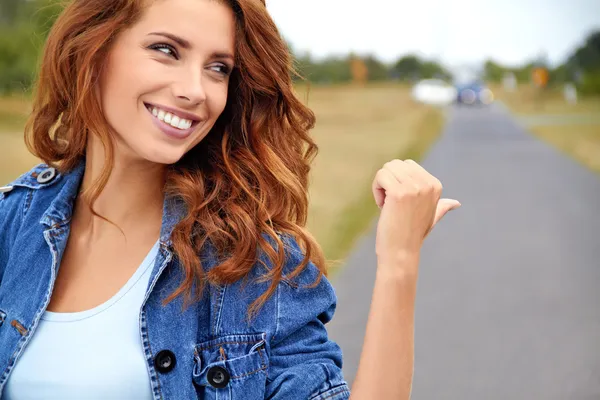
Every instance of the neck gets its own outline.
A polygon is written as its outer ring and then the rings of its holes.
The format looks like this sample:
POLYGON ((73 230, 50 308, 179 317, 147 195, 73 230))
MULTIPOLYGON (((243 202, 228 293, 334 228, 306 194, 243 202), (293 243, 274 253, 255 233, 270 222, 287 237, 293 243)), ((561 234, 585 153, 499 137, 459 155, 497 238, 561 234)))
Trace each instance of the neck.
MULTIPOLYGON (((125 152, 119 150, 119 146, 115 146, 115 156, 109 179, 99 195, 93 204, 93 210, 103 218, 94 215, 85 200, 79 195, 75 209, 74 224, 80 228, 79 232, 85 231, 89 239, 120 231, 123 233, 143 231, 148 234, 158 237, 162 220, 164 197, 163 189, 166 172, 166 166, 128 156, 125 152)), ((106 164, 104 148, 98 138, 90 134, 86 154, 86 163, 81 190, 85 191, 92 187, 101 175, 106 164)))

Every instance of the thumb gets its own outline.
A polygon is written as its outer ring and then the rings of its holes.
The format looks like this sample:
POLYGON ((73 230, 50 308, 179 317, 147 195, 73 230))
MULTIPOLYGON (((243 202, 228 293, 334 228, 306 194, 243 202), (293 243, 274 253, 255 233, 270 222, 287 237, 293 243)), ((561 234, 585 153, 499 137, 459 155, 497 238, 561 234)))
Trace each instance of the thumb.
POLYGON ((444 215, 448 212, 455 209, 459 208, 462 204, 456 200, 452 199, 441 199, 438 201, 433 224, 432 228, 440 220, 441 220, 444 215))

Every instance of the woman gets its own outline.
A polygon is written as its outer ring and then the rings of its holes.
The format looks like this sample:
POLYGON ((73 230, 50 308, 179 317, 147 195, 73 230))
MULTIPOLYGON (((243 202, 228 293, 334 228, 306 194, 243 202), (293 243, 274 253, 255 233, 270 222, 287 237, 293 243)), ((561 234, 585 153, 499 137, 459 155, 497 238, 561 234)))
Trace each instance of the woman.
POLYGON ((336 399, 409 398, 412 371, 412 323, 419 250, 426 233, 447 211, 458 206, 458 201, 440 200, 441 184, 414 162, 394 160, 378 171, 373 183, 374 199, 382 209, 377 236, 377 278, 361 363, 352 394, 342 376, 340 348, 327 337, 325 325, 332 317, 337 299, 327 278, 322 252, 305 229, 309 164, 317 148, 308 134, 315 116, 295 98, 290 77, 290 56, 261 0, 230 0, 75 0, 64 10, 51 31, 44 51, 33 111, 26 128, 28 148, 45 162, 2 189, 0 204, 0 392, 4 399, 263 399, 336 399))

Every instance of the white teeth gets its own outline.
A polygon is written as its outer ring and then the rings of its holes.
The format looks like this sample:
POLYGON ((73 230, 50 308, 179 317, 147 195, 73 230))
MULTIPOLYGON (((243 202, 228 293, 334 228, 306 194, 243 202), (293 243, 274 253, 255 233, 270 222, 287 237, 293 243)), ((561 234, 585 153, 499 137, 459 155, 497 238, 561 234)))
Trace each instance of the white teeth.
POLYGON ((188 123, 190 121, 183 119, 181 119, 178 126, 176 126, 180 129, 185 129, 189 128, 188 123))
POLYGON ((151 112, 155 117, 164 122, 176 128, 181 129, 188 129, 193 125, 193 121, 179 117, 170 113, 155 107, 152 107, 151 112))

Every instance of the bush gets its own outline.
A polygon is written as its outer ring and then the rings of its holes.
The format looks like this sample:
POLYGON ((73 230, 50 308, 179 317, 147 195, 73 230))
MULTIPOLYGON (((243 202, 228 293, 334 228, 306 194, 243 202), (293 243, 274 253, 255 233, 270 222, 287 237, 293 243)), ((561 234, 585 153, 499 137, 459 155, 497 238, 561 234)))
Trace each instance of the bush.
POLYGON ((29 91, 34 81, 36 76, 39 57, 49 30, 62 8, 56 0, 36 0, 18 3, 20 8, 14 12, 15 18, 0 24, 0 94, 29 91))
POLYGON ((600 95, 600 71, 593 72, 588 72, 583 75, 581 82, 579 85, 579 89, 582 94, 589 95, 600 95))

